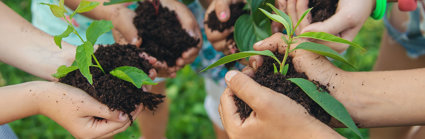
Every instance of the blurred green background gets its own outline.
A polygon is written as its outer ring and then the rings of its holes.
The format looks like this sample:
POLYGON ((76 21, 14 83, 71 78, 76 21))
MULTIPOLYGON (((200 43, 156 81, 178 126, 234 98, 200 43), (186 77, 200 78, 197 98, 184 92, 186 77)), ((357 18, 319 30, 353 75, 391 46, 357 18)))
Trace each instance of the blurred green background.
MULTIPOLYGON (((214 132, 203 105, 205 95, 203 79, 195 72, 188 67, 184 67, 178 74, 176 78, 167 80, 167 96, 170 100, 170 107, 169 122, 167 128, 167 137, 171 139, 204 139, 215 138, 214 132)), ((361 52, 358 50, 349 48, 345 55, 350 62, 357 66, 360 71, 367 71, 371 70, 376 59, 383 30, 383 26, 382 21, 376 21, 369 19, 365 24, 359 34, 354 41, 365 47, 369 51, 365 52, 361 52)), ((52 138, 73 138, 66 130, 45 116, 38 115, 18 120, 10 123, 10 125, 18 136, 25 139, 52 138)), ((40 79, 6 64, 0 62, 0 86, 11 85, 34 80, 40 80, 40 79)), ((30 0, 1 0, 3 2, 22 16, 29 21, 31 21, 31 4, 30 0)), ((115 136, 116 139, 139 138, 141 135, 137 124, 133 124, 129 129, 115 136)), ((346 129, 335 129, 341 134, 350 139, 358 137, 346 129)), ((353 70, 339 63, 334 63, 345 70, 353 70)), ((362 129, 362 134, 368 136, 368 129, 362 129)))

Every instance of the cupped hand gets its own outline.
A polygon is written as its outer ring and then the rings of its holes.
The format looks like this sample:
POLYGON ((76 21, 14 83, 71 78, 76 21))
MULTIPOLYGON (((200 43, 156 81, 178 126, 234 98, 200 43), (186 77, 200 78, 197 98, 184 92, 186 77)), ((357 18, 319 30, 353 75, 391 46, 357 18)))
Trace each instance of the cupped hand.
MULTIPOLYGON (((344 39, 352 41, 359 31, 364 23, 371 14, 374 8, 375 1, 371 0, 339 0, 335 14, 322 22, 311 23, 311 13, 305 18, 300 26, 295 33, 299 34, 307 32, 324 32, 332 34, 340 37, 344 39)), ((275 3, 280 9, 290 15, 295 25, 302 15, 308 8, 308 0, 279 0, 275 3)), ((339 52, 345 51, 348 45, 336 43, 314 40, 317 42, 328 46, 339 52)))
POLYGON ((142 38, 138 37, 137 30, 134 24, 133 25, 133 20, 136 15, 137 14, 133 11, 127 8, 128 4, 124 3, 125 4, 118 4, 106 6, 102 6, 108 11, 107 13, 106 20, 110 20, 114 26, 112 30, 112 32, 115 42, 121 44, 131 44, 135 45, 139 47, 140 46, 142 42, 142 38))
POLYGON ((168 8, 176 13, 177 17, 181 24, 183 29, 187 32, 190 36, 200 40, 196 46, 189 49, 182 53, 181 57, 176 60, 176 66, 171 67, 167 65, 165 61, 158 61, 155 57, 151 56, 146 53, 142 53, 141 56, 149 60, 149 61, 154 67, 157 71, 158 77, 175 77, 178 70, 182 68, 186 65, 192 63, 196 58, 202 46, 202 37, 199 26, 196 19, 189 9, 185 5, 178 1, 174 0, 161 0, 160 2, 163 6, 168 8))
MULTIPOLYGON (((123 112, 110 110, 106 105, 102 104, 80 89, 60 83, 54 82, 46 82, 48 83, 43 83, 45 90, 36 95, 40 113, 52 119, 69 131, 75 138, 102 138, 109 137, 125 130, 131 123, 127 115, 123 112)), ((141 110, 141 106, 137 110, 132 113, 133 117, 137 116, 141 110)))
MULTIPOLYGON (((205 30, 205 31, 207 38, 211 43, 214 48, 218 51, 220 51, 227 55, 232 53, 235 49, 234 44, 230 44, 227 40, 228 36, 234 31, 234 27, 232 27, 228 29, 226 29, 222 32, 220 32, 216 30, 213 31, 208 25, 209 24, 204 24, 205 30)), ((210 5, 206 11, 204 21, 208 21, 209 15, 212 11, 215 11, 218 18, 220 22, 227 22, 230 18, 230 11, 229 6, 233 3, 241 2, 243 0, 214 0, 210 5)))
POLYGON ((231 71, 226 74, 225 80, 228 86, 222 95, 220 101, 219 111, 221 116, 223 125, 230 138, 281 138, 301 138, 305 139, 312 138, 344 138, 329 127, 313 117, 299 104, 286 96, 278 93, 257 83, 248 76, 238 71, 231 71), (248 104, 253 110, 250 116, 246 120, 242 121, 236 112, 237 108, 233 96, 235 95, 248 104))

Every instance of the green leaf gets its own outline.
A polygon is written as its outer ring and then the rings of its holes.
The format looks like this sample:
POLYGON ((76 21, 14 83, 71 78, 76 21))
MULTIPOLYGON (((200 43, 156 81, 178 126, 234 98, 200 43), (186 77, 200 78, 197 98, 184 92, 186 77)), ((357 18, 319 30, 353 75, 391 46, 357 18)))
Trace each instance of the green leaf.
POLYGON ((297 36, 298 37, 311 38, 320 40, 334 42, 347 44, 354 47, 362 50, 363 51, 367 51, 364 48, 359 45, 355 43, 341 38, 331 34, 323 32, 306 32, 297 36))
POLYGON ((293 50, 300 49, 302 49, 310 51, 316 53, 320 55, 326 56, 332 58, 336 60, 344 63, 354 68, 355 68, 353 65, 348 62, 345 58, 341 56, 335 51, 327 46, 321 44, 310 42, 304 42, 300 44, 293 50))
POLYGON ((73 27, 68 25, 67 29, 61 34, 59 35, 54 36, 54 40, 56 44, 59 48, 62 48, 61 43, 63 38, 68 37, 70 34, 71 33, 73 32, 73 27))
POLYGON ((262 55, 271 57, 277 61, 280 65, 280 62, 272 52, 268 50, 264 50, 266 51, 249 51, 241 52, 229 55, 221 58, 217 61, 201 71, 202 72, 206 71, 207 70, 218 66, 221 65, 234 61, 251 56, 256 55, 262 55))
POLYGON ((52 74, 52 76, 59 79, 59 78, 64 77, 70 72, 71 72, 78 69, 78 67, 76 66, 71 66, 67 67, 66 65, 63 65, 58 68, 56 73, 54 74, 52 74))
POLYGON ((65 9, 64 2, 64 0, 59 0, 59 7, 65 9))
POLYGON ((51 11, 52 12, 54 16, 61 18, 61 17, 65 17, 66 9, 63 7, 59 7, 61 6, 45 3, 40 3, 40 4, 49 6, 51 11))
POLYGON ((113 27, 112 23, 111 21, 101 20, 96 20, 98 21, 93 21, 88 28, 86 32, 87 41, 91 42, 91 44, 95 44, 99 36, 100 36, 105 33, 110 31, 113 27))
POLYGON ((109 2, 105 2, 102 4, 106 6, 109 5, 116 4, 130 2, 136 2, 141 0, 112 0, 109 2))
POLYGON ((90 72, 90 66, 93 65, 92 62, 91 55, 92 55, 94 50, 93 45, 89 42, 86 41, 85 43, 77 47, 76 55, 76 59, 77 65, 81 73, 88 81, 91 85, 93 83, 92 76, 92 75, 90 72))
POLYGON ((272 14, 263 9, 260 9, 260 11, 261 11, 268 17, 274 21, 281 23, 285 28, 286 29, 288 30, 288 34, 292 31, 292 27, 290 22, 286 21, 287 20, 282 17, 276 14, 272 14))
POLYGON ((110 74, 118 78, 129 82, 136 86, 137 88, 141 88, 143 84, 144 85, 155 85, 158 83, 153 82, 149 76, 142 70, 135 67, 127 66, 123 66, 116 68, 110 72, 110 74))
POLYGON ((298 21, 294 29, 297 29, 299 25, 301 22, 305 17, 312 9, 313 8, 308 8, 310 9, 306 10, 298 21))
POLYGON ((281 74, 285 76, 286 76, 289 68, 289 64, 285 64, 285 65, 282 70, 282 73, 281 74))
POLYGON ((252 17, 248 15, 241 15, 237 20, 234 27, 235 28, 234 35, 234 39, 239 50, 242 51, 249 51, 253 50, 253 44, 258 41, 262 40, 270 36, 271 34, 270 22, 265 20, 260 25, 256 25, 252 19, 252 17))
POLYGON ((350 116, 348 112, 343 105, 328 93, 318 88, 315 84, 308 80, 301 78, 291 78, 287 80, 289 80, 297 85, 312 99, 319 105, 329 114, 333 117, 341 122, 345 125, 361 138, 363 138, 359 130, 350 116))
POLYGON ((293 27, 291 18, 285 13, 284 12, 279 10, 273 5, 269 3, 265 4, 270 7, 275 13, 281 17, 287 22, 288 26, 285 26, 286 31, 287 29, 288 34, 292 35, 293 33, 293 27))
POLYGON ((278 71, 276 66, 273 62, 274 73, 278 73, 278 71))
POLYGON ((258 25, 265 20, 270 20, 258 9, 261 8, 267 11, 271 11, 271 10, 267 5, 266 7, 265 3, 274 3, 274 0, 247 0, 248 4, 246 5, 252 5, 252 9, 249 9, 252 18, 255 23, 256 24, 258 25), (250 2, 251 1, 253 2, 250 2), (250 3, 252 4, 249 4, 250 3))
POLYGON ((80 2, 76 10, 75 11, 75 12, 80 13, 82 13, 90 11, 96 7, 101 3, 94 1, 81 0, 83 1, 80 1, 80 2))

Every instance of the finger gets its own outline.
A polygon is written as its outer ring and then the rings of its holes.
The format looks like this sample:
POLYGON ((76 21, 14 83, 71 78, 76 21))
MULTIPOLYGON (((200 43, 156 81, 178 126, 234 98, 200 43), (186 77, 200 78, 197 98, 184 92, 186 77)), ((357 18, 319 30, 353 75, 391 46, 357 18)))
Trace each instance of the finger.
POLYGON ((352 14, 345 14, 347 13, 343 10, 345 9, 342 9, 338 11, 332 16, 328 19, 322 22, 317 22, 307 26, 303 29, 302 29, 301 33, 308 32, 324 32, 336 35, 349 28, 352 28, 354 25, 355 27, 354 22, 353 22, 349 20, 353 20, 354 17, 346 16, 352 14))
POLYGON ((115 42, 122 45, 123 44, 128 44, 128 42, 126 40, 119 31, 113 28, 112 31, 112 32, 115 42))
MULTIPOLYGON (((298 17, 297 20, 301 20, 301 18, 305 11, 308 10, 308 2, 310 1, 306 0, 297 0, 297 5, 296 3, 297 8, 296 11, 297 9, 297 14, 296 16, 298 17)), ((302 29, 310 23, 309 19, 312 19, 310 18, 311 14, 309 12, 304 19, 303 18, 299 25, 299 29, 296 30, 296 33, 299 34, 301 30, 302 29)))
POLYGON ((273 21, 272 21, 271 25, 272 29, 272 33, 279 33, 283 31, 283 25, 277 22, 273 21))
POLYGON ((234 97, 233 94, 229 88, 226 88, 220 98, 221 117, 221 118, 223 125, 224 126, 226 130, 231 130, 239 127, 242 123, 241 119, 238 113, 236 113, 237 109, 237 108, 235 105, 234 97))
POLYGON ((157 74, 156 70, 154 69, 150 69, 149 72, 149 77, 153 80, 156 78, 157 74))
POLYGON ((215 9, 216 15, 221 22, 227 22, 230 18, 230 13, 231 15, 229 7, 231 3, 231 1, 229 0, 216 0, 215 7, 215 9))
MULTIPOLYGON (((106 134, 97 138, 108 138, 113 136, 114 135, 124 131, 130 126, 131 122, 128 122, 126 123, 120 127, 117 128, 113 130, 109 130, 108 132, 103 132, 106 134)), ((106 126, 108 125, 106 124, 105 124, 106 126)), ((99 131, 101 131, 100 129, 99 131)))
POLYGON ((276 51, 280 53, 284 53, 286 47, 284 46, 284 42, 282 38, 283 36, 283 34, 281 33, 276 33, 274 34, 268 38, 265 39, 254 44, 254 50, 260 51, 269 50, 273 52, 277 52, 276 51))
POLYGON ((137 30, 134 24, 133 23, 133 18, 134 18, 136 14, 131 10, 127 8, 124 7, 119 10, 116 10, 119 12, 116 18, 118 19, 112 21, 114 22, 115 27, 129 43, 138 46, 140 46, 142 40, 138 37, 137 30))
POLYGON ((249 66, 253 68, 252 69, 255 71, 259 69, 257 68, 260 67, 263 63, 263 57, 258 55, 254 56, 251 56, 249 59, 249 66))
POLYGON ((293 26, 294 25, 295 25, 298 20, 297 14, 296 3, 297 5, 297 0, 288 0, 287 3, 287 13, 291 18, 293 26))
MULTIPOLYGON (((185 64, 189 64, 193 62, 196 58, 198 54, 200 49, 196 48, 192 48, 188 50, 182 54, 183 59, 185 64)), ((180 65, 183 66, 185 65, 180 65)))
POLYGON ((259 113, 265 112, 267 107, 268 107, 266 102, 265 101, 265 100, 269 100, 275 96, 271 93, 275 93, 275 92, 258 84, 248 76, 238 71, 232 70, 227 73, 225 77, 226 83, 233 93, 250 106, 253 110, 258 112, 259 113))
POLYGON ((286 9, 287 11, 287 0, 276 0, 275 3, 275 4, 279 10, 283 11, 283 12, 287 13, 286 9))

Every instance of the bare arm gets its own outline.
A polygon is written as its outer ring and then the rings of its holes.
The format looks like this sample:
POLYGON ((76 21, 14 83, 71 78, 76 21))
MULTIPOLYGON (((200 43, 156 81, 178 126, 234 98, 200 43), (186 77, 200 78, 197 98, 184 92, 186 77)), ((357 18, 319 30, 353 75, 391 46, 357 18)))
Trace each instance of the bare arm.
POLYGON ((0 2, 0 17, 7 19, 0 22, 0 61, 4 62, 39 77, 49 80, 56 80, 50 75, 56 72, 56 69, 61 65, 71 65, 75 55, 75 47, 69 44, 62 42, 62 50, 57 47, 54 42, 52 37, 45 33, 37 29, 28 22, 13 11, 4 4, 0 2))

